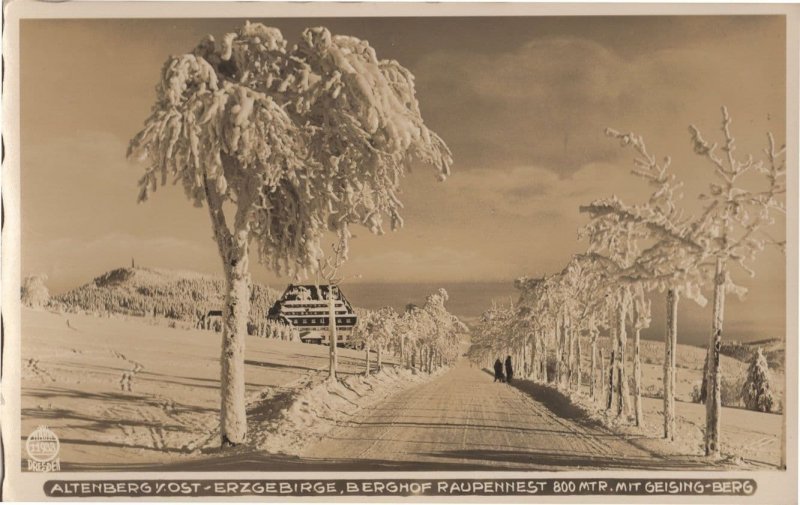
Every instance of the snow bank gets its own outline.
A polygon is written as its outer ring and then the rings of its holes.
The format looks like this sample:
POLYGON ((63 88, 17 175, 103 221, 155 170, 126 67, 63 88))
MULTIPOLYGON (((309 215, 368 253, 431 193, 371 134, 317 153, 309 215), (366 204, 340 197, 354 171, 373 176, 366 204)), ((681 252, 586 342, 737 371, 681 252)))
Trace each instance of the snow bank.
POLYGON ((717 461, 705 459, 703 439, 705 420, 705 405, 681 401, 676 402, 676 440, 668 441, 663 438, 663 400, 659 398, 642 397, 644 425, 637 427, 633 424, 632 405, 632 396, 627 400, 628 410, 621 418, 605 408, 600 399, 594 400, 589 396, 585 386, 579 391, 567 391, 552 384, 539 384, 558 392, 569 400, 571 404, 581 409, 586 417, 628 440, 636 446, 667 458, 680 459, 690 462, 700 462, 718 467, 750 469, 757 468, 773 468, 779 466, 780 459, 781 433, 780 428, 781 416, 735 408, 722 407, 721 456, 717 461))
MULTIPOLYGON (((384 366, 383 370, 368 376, 352 375, 333 382, 322 376, 303 384, 288 401, 285 397, 277 401, 286 405, 276 416, 261 421, 258 415, 247 414, 251 421, 248 448, 272 453, 299 455, 310 445, 323 437, 334 428, 356 416, 361 412, 392 395, 430 379, 438 374, 415 373, 410 370, 392 366, 384 366)), ((275 401, 274 397, 264 401, 275 401)))

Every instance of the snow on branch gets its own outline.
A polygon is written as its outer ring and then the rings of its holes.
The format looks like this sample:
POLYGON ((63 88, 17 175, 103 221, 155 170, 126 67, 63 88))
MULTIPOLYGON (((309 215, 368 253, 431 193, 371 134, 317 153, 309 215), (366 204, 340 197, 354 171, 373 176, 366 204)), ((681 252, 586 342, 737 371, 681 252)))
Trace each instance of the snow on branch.
MULTIPOLYGON (((749 264, 768 245, 776 245, 784 250, 785 240, 775 239, 767 230, 774 222, 774 212, 785 213, 784 195, 786 191, 785 146, 778 147, 771 132, 767 134, 768 145, 764 150, 765 160, 756 160, 750 155, 740 159, 735 156, 736 144, 731 130, 732 118, 724 105, 721 109, 722 154, 717 153, 718 143, 710 143, 705 140, 698 128, 690 126, 690 134, 695 153, 707 160, 713 167, 718 180, 709 184, 708 191, 701 196, 706 202, 702 215, 693 225, 692 234, 702 238, 708 256, 736 264, 751 277, 756 274, 749 264), (758 181, 750 180, 742 185, 740 177, 751 170, 759 175, 758 181)), ((729 274, 726 283, 728 289, 742 295, 744 289, 735 285, 729 274)))
POLYGON ((425 126, 417 101, 413 75, 394 60, 380 60, 368 42, 353 37, 334 35, 324 27, 304 29, 298 42, 290 48, 279 29, 249 22, 236 31, 227 34, 219 41, 208 35, 190 53, 169 58, 162 69, 155 102, 142 130, 131 140, 128 156, 148 163, 139 184, 141 202, 169 179, 181 183, 188 198, 196 205, 210 204, 217 223, 236 228, 218 236, 235 237, 242 233, 255 242, 261 260, 276 272, 303 277, 316 268, 324 253, 320 245, 327 231, 339 232, 347 242, 350 233, 341 233, 350 224, 362 224, 374 233, 383 233, 385 216, 393 229, 403 225, 398 185, 408 165, 416 160, 435 167, 441 181, 448 175, 454 158, 443 140, 425 126), (232 225, 222 219, 221 205, 229 201, 237 206, 237 218, 232 225))

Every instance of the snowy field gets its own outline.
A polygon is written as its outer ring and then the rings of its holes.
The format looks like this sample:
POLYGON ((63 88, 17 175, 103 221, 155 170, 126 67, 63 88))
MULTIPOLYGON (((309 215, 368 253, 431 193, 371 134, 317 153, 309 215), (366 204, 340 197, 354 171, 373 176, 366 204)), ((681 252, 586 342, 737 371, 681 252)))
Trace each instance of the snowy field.
MULTIPOLYGON (((661 438, 663 427, 663 400, 659 398, 642 398, 644 425, 640 428, 618 423, 601 411, 585 396, 572 394, 572 401, 592 412, 590 417, 602 420, 616 432, 635 440, 637 445, 642 448, 667 458, 675 456, 692 456, 703 459, 703 431, 705 427, 705 405, 681 401, 676 401, 676 439, 670 443, 661 438)), ((782 415, 778 414, 768 414, 737 408, 723 407, 721 418, 721 436, 723 463, 748 468, 777 468, 780 464, 781 430, 782 415)))
MULTIPOLYGON (((217 449, 219 334, 208 331, 177 329, 154 325, 141 318, 108 318, 23 309, 22 438, 43 423, 49 426, 61 440, 60 458, 63 470, 169 469, 174 470, 241 469, 306 469, 327 464, 350 465, 354 470, 410 464, 476 467, 481 465, 520 468, 638 467, 646 454, 659 455, 648 466, 708 467, 701 455, 705 407, 691 402, 691 390, 700 379, 704 349, 679 345, 677 379, 677 432, 680 438, 671 444, 661 441, 661 342, 642 342, 645 427, 640 429, 607 421, 586 397, 588 385, 571 399, 589 410, 589 416, 611 427, 621 440, 598 454, 591 453, 593 445, 571 447, 569 433, 586 423, 578 409, 566 407, 546 391, 552 388, 521 381, 517 384, 529 399, 504 393, 483 373, 462 364, 429 377, 386 366, 383 373, 364 379, 364 352, 339 349, 340 383, 327 384, 328 347, 248 337, 246 354, 249 436, 246 446, 222 452, 217 449), (575 452, 573 459, 561 460, 545 457, 546 447, 538 447, 537 432, 556 433, 564 433, 564 446, 575 452), (501 437, 517 436, 524 449, 514 452, 513 461, 501 464, 508 447, 492 447, 491 431, 501 437), (447 443, 454 428, 464 437, 447 443), (625 449, 615 455, 614 446, 625 449)), ((780 459, 781 415, 756 413, 739 408, 724 408, 722 418, 723 467, 776 467, 780 459)), ((730 378, 744 372, 744 363, 723 356, 722 370, 730 378)), ((773 374, 775 385, 782 384, 783 375, 773 374)), ((602 430, 590 439, 603 440, 602 430)), ((584 353, 584 370, 588 369, 588 356, 584 353)))
MULTIPOLYGON (((703 454, 703 431, 705 427, 705 405, 692 402, 692 390, 701 382, 705 349, 693 346, 678 344, 676 356, 676 440, 668 443, 660 438, 663 432, 663 342, 641 341, 644 427, 637 428, 604 419, 606 424, 613 426, 614 430, 627 436, 638 437, 640 446, 665 456, 678 455, 699 456, 703 454)), ((721 418, 722 427, 721 438, 723 456, 733 463, 756 467, 778 467, 780 463, 781 431, 782 414, 763 413, 747 410, 740 406, 723 408, 721 418)), ((735 383, 744 379, 748 364, 726 356, 721 356, 721 369, 725 380, 735 383)), ((584 377, 584 385, 580 394, 572 394, 573 401, 591 411, 598 420, 607 416, 588 397, 588 377, 584 377)), ((771 388, 778 404, 783 405, 784 373, 779 371, 771 371, 771 388)), ((632 374, 632 346, 627 354, 629 358, 627 371, 632 374)), ((584 370, 589 368, 588 356, 583 356, 584 370)))
MULTIPOLYGON (((59 437, 62 469, 121 469, 129 465, 155 465, 202 457, 206 448, 215 444, 219 401, 219 361, 220 335, 209 331, 176 329, 152 325, 139 318, 103 318, 73 314, 59 314, 22 308, 22 438, 41 424, 47 424, 59 437)), ((250 418, 253 422, 268 423, 275 419, 302 394, 322 394, 314 385, 322 381, 327 373, 329 347, 248 337, 246 355, 246 378, 250 418)), ((345 378, 364 373, 364 352, 339 349, 339 372, 345 378)), ((298 442, 290 433, 283 433, 283 440, 298 442)), ((303 413, 294 416, 294 423, 304 423, 303 413)), ((266 448, 280 451, 282 447, 266 448)))

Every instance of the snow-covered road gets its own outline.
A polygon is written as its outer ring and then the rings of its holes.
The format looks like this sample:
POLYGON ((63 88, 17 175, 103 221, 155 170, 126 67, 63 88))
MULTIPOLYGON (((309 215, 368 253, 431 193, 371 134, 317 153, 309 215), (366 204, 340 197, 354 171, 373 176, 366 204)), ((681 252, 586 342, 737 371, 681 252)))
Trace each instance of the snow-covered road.
POLYGON ((590 469, 619 468, 671 468, 682 465, 674 461, 666 461, 597 425, 587 419, 559 393, 527 381, 519 381, 516 387, 494 382, 492 376, 462 359, 452 370, 433 380, 395 395, 373 408, 364 416, 336 429, 323 440, 307 450, 303 459, 328 463, 339 462, 348 467, 384 469, 393 467, 399 469, 461 469, 478 468, 559 470, 583 468, 590 469))

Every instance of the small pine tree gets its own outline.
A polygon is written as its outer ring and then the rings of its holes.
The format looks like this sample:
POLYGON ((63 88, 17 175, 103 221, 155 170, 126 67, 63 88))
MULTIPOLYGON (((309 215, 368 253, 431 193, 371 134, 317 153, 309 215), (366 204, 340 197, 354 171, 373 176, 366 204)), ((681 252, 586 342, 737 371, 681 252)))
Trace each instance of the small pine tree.
POLYGON ((746 379, 742 387, 742 398, 746 407, 751 410, 763 412, 771 412, 774 404, 772 393, 770 389, 770 375, 767 361, 760 348, 758 348, 751 361, 748 370, 746 379))

